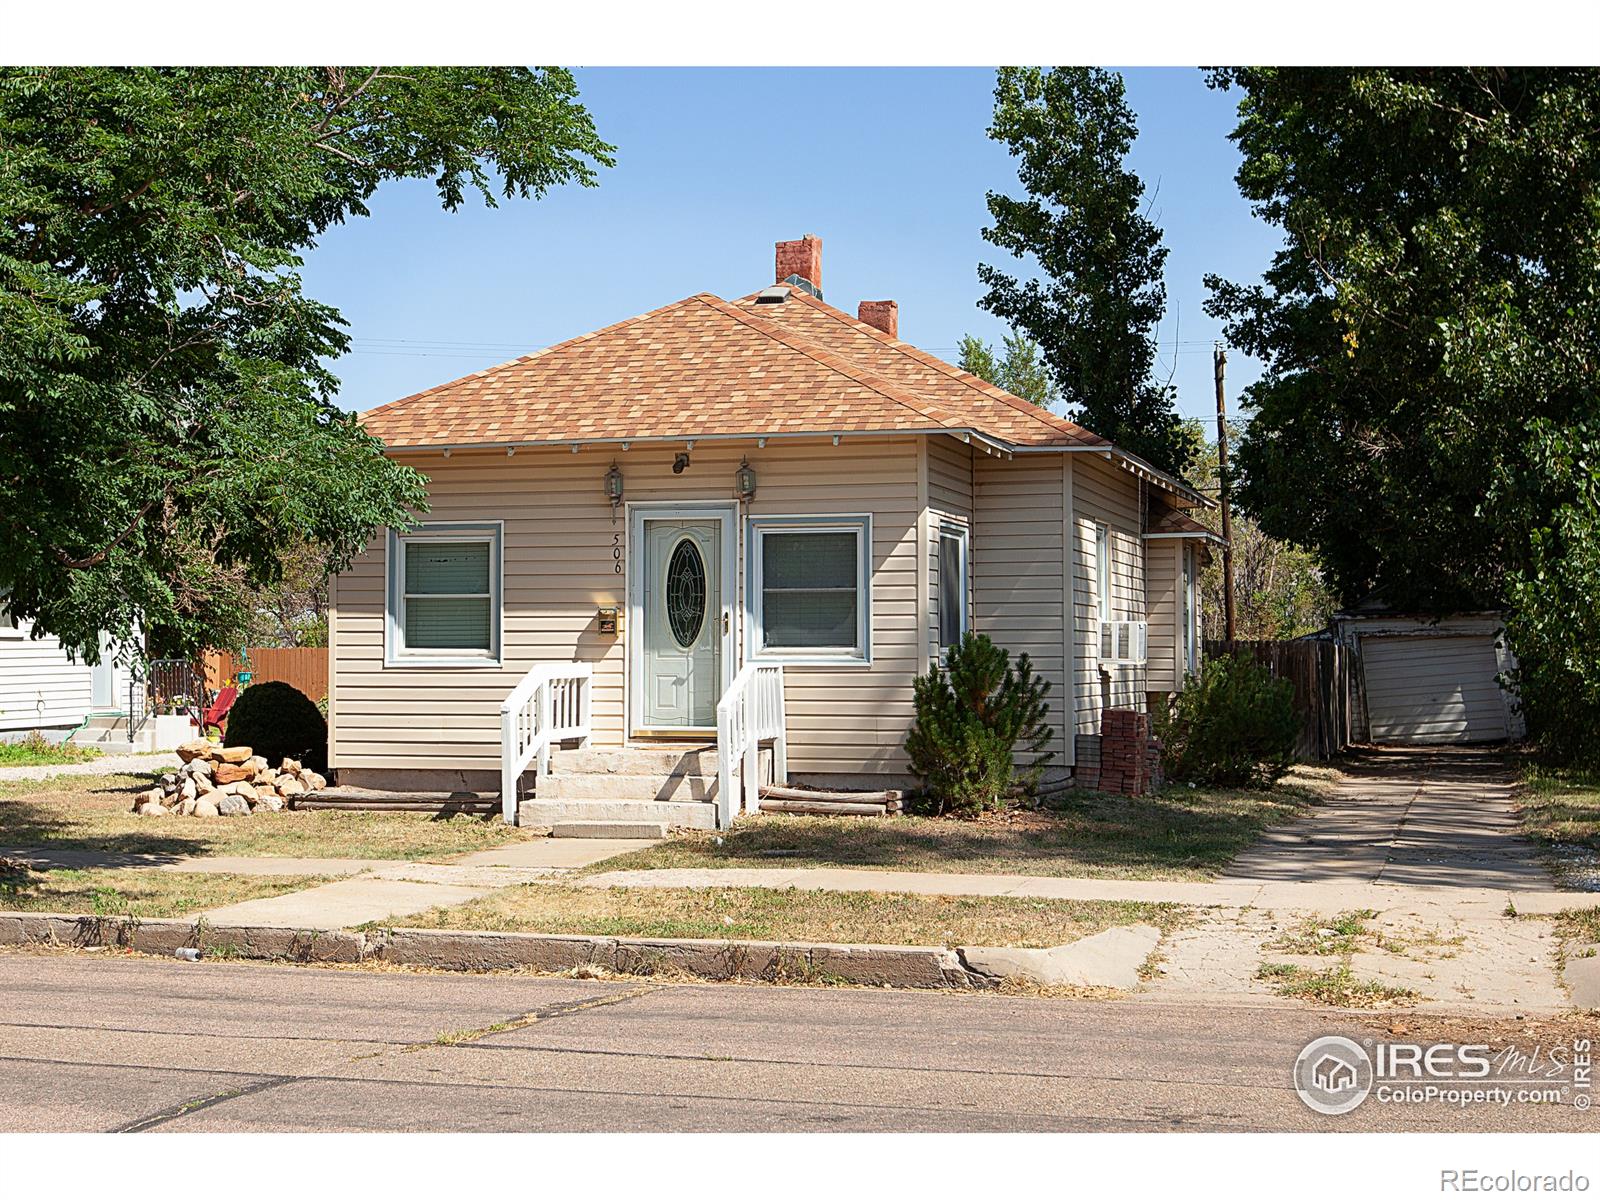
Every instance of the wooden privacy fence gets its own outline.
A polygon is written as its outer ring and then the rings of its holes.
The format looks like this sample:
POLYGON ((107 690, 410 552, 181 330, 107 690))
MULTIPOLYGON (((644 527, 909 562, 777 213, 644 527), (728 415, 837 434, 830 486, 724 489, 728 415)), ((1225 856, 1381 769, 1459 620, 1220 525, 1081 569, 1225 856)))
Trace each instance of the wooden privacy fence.
POLYGON ((328 649, 324 647, 295 647, 289 648, 257 647, 247 649, 237 654, 230 652, 208 652, 205 656, 206 687, 215 690, 244 670, 252 673, 252 683, 280 681, 295 687, 314 701, 320 700, 328 694, 328 649))
POLYGON ((1203 649, 1207 659, 1231 653, 1246 655, 1267 668, 1275 678, 1288 679, 1294 687, 1294 705, 1303 722, 1297 751, 1303 759, 1326 760, 1340 753, 1351 744, 1352 721, 1350 676, 1351 664, 1349 648, 1333 641, 1300 640, 1288 641, 1206 641, 1203 649))

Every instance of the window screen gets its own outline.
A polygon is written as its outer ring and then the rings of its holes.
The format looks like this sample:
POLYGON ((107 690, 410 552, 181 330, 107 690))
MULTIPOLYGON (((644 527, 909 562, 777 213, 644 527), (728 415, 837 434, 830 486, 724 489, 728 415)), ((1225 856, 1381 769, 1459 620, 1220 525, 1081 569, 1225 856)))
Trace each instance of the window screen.
POLYGON ((762 609, 763 649, 840 649, 859 653, 859 622, 860 536, 857 531, 767 530, 762 535, 762 609))
POLYGON ((407 649, 455 649, 492 652, 491 542, 485 541, 450 541, 431 539, 413 539, 405 541, 403 638, 407 649))

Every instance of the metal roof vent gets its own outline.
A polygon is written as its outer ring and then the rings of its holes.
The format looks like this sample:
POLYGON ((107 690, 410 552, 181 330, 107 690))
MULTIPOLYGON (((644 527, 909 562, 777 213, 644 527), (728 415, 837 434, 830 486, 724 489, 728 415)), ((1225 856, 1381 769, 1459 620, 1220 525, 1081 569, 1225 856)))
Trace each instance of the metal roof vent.
POLYGON ((790 289, 787 285, 774 285, 759 292, 755 298, 755 303, 762 304, 782 303, 787 299, 790 289))
POLYGON ((819 300, 823 298, 822 289, 797 274, 792 274, 782 282, 801 288, 819 300))

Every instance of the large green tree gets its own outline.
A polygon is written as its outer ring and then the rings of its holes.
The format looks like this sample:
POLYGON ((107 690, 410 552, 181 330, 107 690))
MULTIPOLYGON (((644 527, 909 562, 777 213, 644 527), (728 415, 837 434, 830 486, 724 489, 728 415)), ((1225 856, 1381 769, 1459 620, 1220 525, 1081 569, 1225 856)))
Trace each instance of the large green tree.
POLYGON ((1042 359, 1038 343, 1021 333, 1008 333, 1003 336, 1003 353, 997 354, 993 346, 970 334, 960 340, 958 362, 962 369, 1021 398, 1046 409, 1059 400, 1059 392, 1049 369, 1042 359))
POLYGON ((1165 311, 1166 295, 1162 274, 1166 254, 1160 230, 1143 210, 1144 185, 1124 164, 1138 129, 1119 74, 1093 68, 1007 67, 998 72, 990 137, 1006 145, 1016 159, 1025 197, 988 193, 987 201, 993 224, 983 232, 987 241, 1021 259, 1033 258, 1041 277, 1017 278, 989 264, 979 265, 979 279, 989 289, 979 304, 1037 341, 1075 420, 1167 471, 1181 472, 1190 446, 1175 407, 1175 392, 1154 377, 1157 329, 1165 311))
POLYGON ((1271 533, 1315 548, 1345 602, 1374 591, 1396 606, 1442 610, 1508 606, 1508 630, 1522 663, 1521 691, 1534 730, 1558 753, 1595 755, 1600 709, 1600 72, 1590 69, 1231 69, 1212 72, 1214 86, 1239 90, 1240 189, 1286 237, 1259 285, 1211 280, 1210 312, 1227 320, 1229 340, 1265 363, 1265 374, 1245 395, 1255 415, 1239 448, 1240 500, 1271 533))
POLYGON ((0 587, 9 609, 93 660, 100 629, 125 639, 138 627, 159 629, 175 649, 236 644, 252 616, 248 588, 276 583, 284 547, 313 545, 328 569, 338 569, 385 524, 402 524, 426 502, 422 477, 389 461, 334 400, 337 380, 324 364, 348 346, 339 313, 301 292, 300 257, 332 225, 367 214, 367 201, 386 179, 431 178, 447 210, 475 192, 484 199, 538 196, 562 182, 591 185, 610 158, 567 72, 559 69, 322 67, 247 69, 0 68, 0 587))

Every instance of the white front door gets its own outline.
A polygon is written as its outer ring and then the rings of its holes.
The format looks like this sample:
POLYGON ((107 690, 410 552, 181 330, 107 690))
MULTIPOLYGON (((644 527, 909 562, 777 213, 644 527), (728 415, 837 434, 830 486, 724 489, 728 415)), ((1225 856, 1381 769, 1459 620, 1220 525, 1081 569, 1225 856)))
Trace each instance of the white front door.
POLYGON ((91 708, 96 711, 108 711, 116 708, 114 664, 113 656, 115 648, 106 634, 100 634, 100 661, 91 668, 91 708))
POLYGON ((723 600, 724 521, 716 517, 642 517, 642 557, 638 603, 643 629, 638 678, 640 724, 649 730, 713 730, 722 686, 726 612, 723 600))

